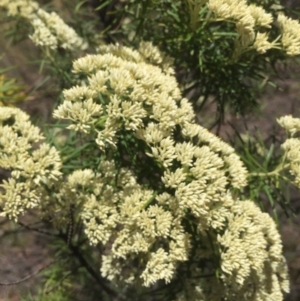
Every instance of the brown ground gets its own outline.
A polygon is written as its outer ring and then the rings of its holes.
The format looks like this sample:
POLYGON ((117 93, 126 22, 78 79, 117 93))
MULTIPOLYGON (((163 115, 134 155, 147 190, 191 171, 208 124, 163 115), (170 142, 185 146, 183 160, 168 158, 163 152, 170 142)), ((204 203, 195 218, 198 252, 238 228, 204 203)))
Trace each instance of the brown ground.
MULTIPOLYGON (((13 223, 8 222, 3 218, 1 218, 0 243, 1 248, 0 257, 0 282, 1 284, 17 282, 32 274, 43 268, 49 262, 47 244, 47 239, 42 235, 22 230, 20 226, 13 223)), ((40 275, 38 273, 36 276, 32 277, 25 281, 15 285, 5 286, 0 286, 0 301, 18 301, 32 291, 34 292, 40 279, 40 275)), ((27 216, 27 220, 23 218, 24 223, 28 224, 30 222, 27 216)))

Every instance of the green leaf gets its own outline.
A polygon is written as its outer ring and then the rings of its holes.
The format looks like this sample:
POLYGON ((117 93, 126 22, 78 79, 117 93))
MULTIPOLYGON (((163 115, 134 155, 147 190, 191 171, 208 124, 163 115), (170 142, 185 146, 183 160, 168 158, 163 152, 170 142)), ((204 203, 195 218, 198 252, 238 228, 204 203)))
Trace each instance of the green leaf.
POLYGON ((263 188, 263 190, 266 194, 270 203, 272 207, 273 209, 274 207, 274 200, 272 196, 272 194, 270 190, 271 189, 270 186, 265 185, 263 188))
POLYGON ((101 10, 102 9, 106 6, 112 2, 112 0, 108 0, 106 1, 100 5, 96 8, 95 7, 95 11, 101 10))
POLYGON ((264 168, 267 169, 267 167, 271 159, 274 152, 274 147, 275 147, 274 143, 272 143, 268 152, 265 160, 263 164, 264 168))
MULTIPOLYGON (((86 3, 90 2, 86 0, 82 0, 84 1, 80 1, 75 7, 74 11, 77 12, 78 12, 81 7, 82 6, 86 3)), ((97 11, 97 8, 96 9, 97 11)))

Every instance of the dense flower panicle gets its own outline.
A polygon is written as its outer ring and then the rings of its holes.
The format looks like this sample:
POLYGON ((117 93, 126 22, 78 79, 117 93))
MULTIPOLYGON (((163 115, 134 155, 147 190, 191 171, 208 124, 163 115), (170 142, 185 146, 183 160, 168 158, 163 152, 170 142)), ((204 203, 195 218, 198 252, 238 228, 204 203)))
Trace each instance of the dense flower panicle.
POLYGON ((5 0, 1 0, 0 4, 8 10, 8 15, 14 16, 19 14, 24 17, 29 16, 30 16, 36 12, 39 8, 39 6, 37 2, 36 1, 28 0, 19 0, 13 1, 5 0))
POLYGON ((282 126, 292 137, 296 132, 299 132, 300 130, 300 120, 299 118, 295 118, 290 115, 286 115, 288 116, 284 116, 277 119, 277 121, 281 127, 282 126))
POLYGON ((257 52, 261 53, 265 53, 265 52, 273 47, 273 44, 268 41, 268 34, 266 33, 260 33, 258 32, 256 36, 255 42, 254 42, 253 46, 257 51, 257 52))
POLYGON ((94 101, 90 98, 83 102, 65 101, 64 106, 60 106, 53 115, 54 117, 65 116, 69 119, 75 121, 73 125, 69 126, 69 129, 72 129, 76 131, 81 131, 86 133, 89 132, 94 123, 98 120, 98 118, 102 113, 102 106, 92 102, 94 101))
POLYGON ((144 272, 142 273, 141 278, 143 279, 146 286, 150 286, 150 284, 154 284, 160 279, 165 279, 166 283, 169 283, 173 277, 174 271, 173 261, 169 258, 168 253, 163 250, 165 249, 160 248, 154 253, 152 253, 150 259, 148 260, 146 268, 144 272))
POLYGON ((289 163, 288 168, 289 169, 291 174, 295 177, 295 183, 299 188, 300 186, 300 139, 298 138, 288 138, 281 146, 281 147, 284 151, 286 155, 286 157, 289 163))
POLYGON ((282 35, 281 42, 283 47, 286 51, 288 55, 292 56, 299 55, 300 53, 300 38, 299 34, 300 30, 300 25, 298 21, 293 19, 289 18, 282 14, 279 14, 278 17, 277 21, 280 27, 282 35))
MULTIPOLYGON (((52 223, 59 228, 69 223, 69 211, 76 208, 85 226, 85 232, 92 246, 101 243, 105 248, 101 268, 102 276, 115 283, 151 286, 162 280, 169 284, 181 269, 189 275, 178 300, 188 295, 209 301, 238 296, 247 300, 260 301, 261 296, 281 301, 283 291, 289 291, 286 266, 281 256, 282 252, 280 238, 274 222, 249 201, 242 202, 232 198, 231 189, 245 187, 248 173, 233 148, 196 123, 192 107, 186 99, 182 99, 176 82, 169 69, 165 73, 156 49, 145 43, 142 54, 125 47, 113 46, 99 47, 101 54, 79 59, 74 63, 75 71, 87 73, 88 77, 87 85, 77 86, 64 91, 65 101, 54 112, 54 117, 70 120, 69 129, 86 133, 104 153, 111 153, 124 133, 144 142, 145 148, 144 153, 161 169, 159 188, 144 186, 131 169, 117 166, 113 160, 101 160, 97 172, 90 169, 76 170, 69 174, 65 181, 59 181, 61 163, 57 151, 45 143, 33 150, 32 144, 43 138, 38 129, 31 125, 26 114, 17 109, 0 108, 0 143, 3 150, 0 156, 0 166, 11 171, 11 177, 1 185, 3 192, 0 198, 2 214, 15 219, 27 209, 40 206, 45 217, 52 211, 61 217, 51 217, 52 223), (214 259, 217 247, 221 259, 213 264, 220 267, 220 279, 213 277, 210 282, 193 283, 192 278, 201 279, 211 268, 199 265, 195 268, 191 267, 190 257, 195 255, 194 260, 201 262, 214 259), (144 60, 153 61, 157 66, 150 65, 144 60), (211 293, 217 285, 219 293, 211 293), (110 56, 104 53, 104 49, 111 51, 110 56), (257 288, 253 296, 253 282, 257 288), (191 239, 197 235, 197 244, 191 239), (103 57, 109 57, 108 61, 103 61, 103 57)), ((295 155, 290 153, 288 159, 295 155)))
POLYGON ((51 32, 50 30, 43 21, 37 18, 31 21, 31 23, 34 29, 34 33, 28 37, 38 46, 44 47, 48 47, 51 49, 56 49, 58 44, 57 39, 51 32))
MULTIPOLYGON (((103 199, 100 204, 94 195, 92 195, 85 204, 84 211, 82 215, 86 225, 86 232, 91 244, 96 244, 100 241, 105 244, 109 239, 111 235, 112 230, 116 228, 118 221, 119 221, 118 214, 114 205, 107 202, 105 203, 103 199)), ((107 190, 106 193, 107 196, 107 190)))
POLYGON ((48 13, 39 7, 37 2, 30 0, 16 0, 12 1, 6 0, 0 0, 0 6, 2 6, 8 10, 8 15, 15 16, 21 16, 30 22, 33 27, 34 31, 30 37, 36 45, 43 47, 48 47, 51 49, 56 49, 59 47, 69 50, 76 50, 80 49, 83 50, 87 48, 87 43, 83 41, 72 28, 67 25, 55 12, 48 13))
POLYGON ((0 107, 0 141, 2 150, 1 153, 1 157, 0 161, 3 168, 18 168, 19 160, 25 162, 27 158, 28 152, 32 147, 32 143, 37 142, 43 138, 38 128, 32 125, 27 114, 18 109, 5 107, 0 107))
MULTIPOLYGON (((144 62, 136 63, 124 61, 121 48, 112 48, 118 55, 121 70, 107 66, 102 70, 107 78, 104 82, 107 87, 100 92, 95 90, 92 85, 75 87, 63 92, 67 100, 54 112, 54 117, 67 119, 72 122, 70 129, 91 134, 102 151, 111 150, 121 138, 118 133, 121 129, 137 139, 144 141, 146 154, 159 164, 161 170, 159 191, 141 185, 133 171, 127 168, 118 168, 113 160, 102 161, 97 173, 90 169, 76 170, 68 176, 65 182, 57 181, 61 176, 59 169, 61 164, 57 151, 44 143, 32 151, 32 143, 40 140, 42 136, 37 129, 31 125, 26 114, 17 109, 4 108, 0 110, 1 131, 0 142, 3 149, 0 159, 0 166, 11 171, 11 178, 1 184, 4 192, 1 196, 2 214, 15 219, 27 209, 40 206, 45 213, 50 211, 62 214, 59 218, 51 218, 56 227, 67 226, 69 211, 76 207, 85 226, 85 232, 91 244, 102 243, 107 250, 102 257, 101 274, 115 283, 122 282, 130 285, 139 284, 150 287, 162 279, 169 284, 177 275, 178 269, 190 271, 192 278, 200 278, 207 272, 207 267, 191 269, 190 254, 198 254, 193 260, 201 262, 205 259, 213 260, 217 247, 220 254, 220 261, 213 264, 220 265, 219 294, 212 294, 214 279, 209 283, 191 283, 182 289, 184 295, 201 296, 202 300, 220 300, 224 297, 238 296, 247 300, 261 301, 261 296, 270 297, 282 300, 282 292, 289 291, 286 266, 282 258, 281 241, 274 222, 249 201, 241 202, 232 198, 231 188, 241 188, 246 185, 247 171, 232 148, 196 123, 192 110, 186 99, 181 100, 175 80, 164 86, 164 81, 168 82, 170 75, 164 73, 160 67, 149 66, 144 62), (124 85, 110 84, 110 75, 113 79, 119 74, 125 74, 124 85), (55 199, 45 191, 45 187, 54 188, 55 199), (136 85, 143 95, 132 94, 136 85), (130 72, 140 69, 138 79, 130 72), (199 242, 195 246, 191 238, 196 235, 199 242), (149 71, 153 72, 153 84, 149 79, 149 71), (19 145, 18 149, 13 148, 13 143, 19 145), (253 294, 253 284, 257 288, 253 294)), ((139 55, 125 48, 124 57, 130 60, 139 60, 139 55)))
MULTIPOLYGON (((155 121, 160 123, 160 126, 163 131, 168 131, 173 129, 177 120, 181 123, 188 121, 192 118, 192 108, 186 101, 182 101, 182 106, 179 110, 175 100, 180 99, 180 92, 174 77, 163 73, 160 68, 145 63, 142 56, 138 52, 127 49, 123 53, 121 48, 117 46, 104 46, 99 48, 99 52, 104 52, 105 48, 112 53, 107 54, 88 56, 77 60, 74 64, 74 72, 88 72, 90 84, 88 87, 89 93, 101 93, 110 99, 104 110, 108 113, 105 122, 104 129, 100 130, 95 127, 98 137, 97 141, 100 147, 104 147, 106 142, 110 145, 115 145, 117 132, 124 126, 128 130, 132 130, 138 132, 144 128, 143 119, 148 116, 155 121), (151 115, 150 113, 148 106, 152 106, 151 115), (115 53, 120 56, 111 56, 115 53), (126 57, 128 61, 121 58, 126 57), (157 101, 158 97, 162 101, 157 101)), ((73 120, 75 128, 79 124, 83 127, 89 127, 88 120, 84 126, 80 117, 74 118, 70 115, 71 107, 77 105, 74 97, 72 105, 66 101, 55 111, 54 116, 58 118, 63 118, 73 120)), ((70 95, 79 95, 84 88, 77 87, 64 92, 70 100, 70 95)), ((80 99, 76 97, 77 101, 81 101, 80 99)))
POLYGON ((280 48, 287 52, 288 55, 294 56, 300 54, 300 40, 299 36, 300 26, 299 22, 291 19, 280 13, 277 20, 281 30, 281 37, 280 36, 273 41, 268 41, 268 32, 265 32, 265 29, 271 29, 271 24, 274 22, 272 14, 266 12, 264 8, 253 4, 248 5, 247 1, 243 0, 208 0, 207 5, 208 9, 213 12, 216 18, 224 21, 229 20, 236 23, 236 31, 238 36, 235 42, 235 49, 233 55, 235 59, 242 53, 248 50, 254 49, 259 53, 263 53, 272 48, 280 48), (277 42, 279 38, 281 38, 281 44, 277 42), (264 32, 259 32, 260 28, 262 28, 264 32))
POLYGON ((144 42, 144 41, 140 43, 139 48, 139 52, 143 57, 145 60, 151 64, 160 66, 165 73, 169 75, 174 75, 175 73, 173 67, 174 59, 168 56, 163 54, 158 48, 154 47, 153 46, 151 42, 144 42))
POLYGON ((4 192, 0 196, 0 203, 2 211, 0 214, 2 216, 6 216, 11 219, 17 220, 19 215, 24 214, 26 210, 37 207, 41 201, 41 193, 37 190, 34 189, 36 185, 33 183, 19 182, 12 177, 7 180, 4 180, 0 187, 4 189, 4 192))
MULTIPOLYGON (((237 202, 233 200, 230 194, 226 194, 222 206, 217 206, 211 210, 212 215, 221 215, 224 219, 218 218, 220 225, 214 225, 214 229, 219 229, 219 233, 216 238, 218 245, 220 260, 220 278, 196 278, 199 273, 199 268, 195 266, 189 270, 189 274, 190 278, 186 278, 182 289, 175 300, 203 300, 208 301, 237 300, 255 301, 274 300, 283 300, 283 292, 289 292, 288 272, 285 261, 282 255, 282 246, 279 233, 273 220, 266 213, 262 213, 258 207, 251 201, 241 201, 237 202)), ((194 261, 197 257, 208 260, 213 253, 205 243, 205 235, 201 237, 206 248, 204 250, 198 249, 194 257, 194 261)))
POLYGON ((92 90, 85 86, 75 86, 71 88, 63 91, 64 100, 66 101, 70 101, 83 100, 93 98, 97 96, 97 93, 93 90, 92 90))
POLYGON ((268 295, 267 286, 275 287, 279 284, 277 293, 280 294, 279 300, 283 299, 282 290, 288 292, 288 287, 283 283, 284 288, 280 288, 281 282, 289 277, 286 272, 281 270, 282 260, 282 245, 279 234, 273 221, 266 213, 262 213, 254 203, 249 201, 235 203, 230 209, 228 213, 228 225, 223 235, 218 235, 218 242, 220 243, 221 255, 221 269, 225 272, 222 276, 229 285, 231 281, 239 286, 236 290, 240 290, 244 286, 254 286, 259 289, 253 295, 253 300, 260 300, 259 296, 263 290, 268 295), (266 273, 266 267, 270 270, 266 273), (269 278, 267 283, 265 277, 269 278), (276 278, 271 276, 276 274, 276 278))
POLYGON ((247 171, 246 169, 240 160, 240 158, 234 153, 224 157, 224 162, 228 163, 228 167, 229 177, 230 177, 232 186, 238 188, 245 186, 246 186, 247 182, 245 175, 247 175, 247 171))
MULTIPOLYGON (((116 146, 119 132, 123 126, 127 130, 134 132, 136 137, 143 140, 149 145, 151 152, 146 153, 154 158, 166 168, 171 168, 175 159, 180 162, 183 166, 188 165, 190 168, 196 159, 195 148, 191 143, 175 144, 170 136, 176 125, 181 126, 183 135, 189 140, 196 135, 200 143, 207 143, 216 152, 220 152, 224 155, 228 155, 235 151, 232 148, 218 138, 194 123, 195 117, 192 107, 185 98, 180 101, 180 92, 174 78, 165 73, 159 68, 145 63, 142 56, 137 52, 125 47, 115 46, 101 46, 98 51, 103 54, 84 57, 74 62, 74 72, 83 72, 89 74, 89 86, 77 87, 64 91, 67 99, 54 113, 54 117, 72 120, 73 124, 69 128, 79 130, 84 131, 84 127, 88 127, 96 132, 98 136, 96 140, 100 148, 104 150, 106 146, 116 146), (72 111, 72 106, 89 101, 85 97, 85 93, 94 94, 101 93, 106 99, 102 111, 108 115, 98 116, 83 123, 83 117, 79 116, 75 117, 72 111), (145 118, 149 118, 151 122, 145 127, 145 118), (190 131, 194 128, 195 134, 190 131), (105 54, 105 50, 111 52, 105 54), (94 128, 89 125, 94 124, 94 128), (73 100, 70 99, 73 94, 73 100)), ((246 170, 241 168, 233 177, 238 177, 240 182, 236 187, 243 187, 246 183, 246 170)), ((143 55, 151 48, 147 43, 143 55)), ((144 49, 142 44, 139 49, 144 49)), ((235 158, 234 154, 229 158, 235 158)), ((231 161, 235 165, 239 163, 231 161)), ((95 103, 98 101, 93 97, 95 103)))
MULTIPOLYGON (((219 248, 221 255, 220 267, 219 294, 212 293, 214 288, 207 283, 190 284, 190 290, 205 300, 221 301, 224 296, 250 296, 253 290, 251 283, 255 273, 255 282, 258 286, 255 298, 244 299, 259 301, 258 295, 271 296, 267 288, 272 278, 277 301, 282 301, 282 291, 287 291, 287 277, 282 266, 280 238, 273 221, 265 217, 250 201, 242 202, 232 198, 231 188, 241 188, 247 185, 247 171, 232 147, 196 123, 192 107, 186 99, 182 99, 176 80, 162 65, 163 58, 159 54, 157 49, 149 44, 141 44, 139 52, 125 47, 109 45, 99 47, 99 54, 86 56, 74 62, 74 73, 86 73, 88 79, 87 84, 64 91, 65 100, 54 113, 55 118, 70 120, 70 129, 86 132, 85 127, 103 152, 112 152, 125 132, 145 143, 145 154, 161 168, 159 191, 141 186, 133 171, 123 168, 117 172, 113 161, 105 161, 89 186, 92 193, 86 194, 81 215, 91 244, 102 243, 108 250, 102 257, 101 274, 116 283, 152 285, 163 279, 167 284, 175 278, 178 268, 190 270, 189 261, 193 249, 199 261, 213 257, 214 252, 209 241, 219 248), (96 114, 81 116, 74 114, 76 105, 86 106, 87 101, 99 108, 96 114), (191 240, 191 228, 199 237, 200 245, 194 246, 191 240), (274 233, 269 238, 265 236, 271 228, 274 233), (257 237, 257 244, 248 242, 257 237), (232 255, 238 249, 239 256, 232 255), (269 271, 263 270, 269 264, 269 271), (248 248, 243 256, 243 248, 248 248)), ((200 279, 205 270, 199 267, 193 270, 193 277, 200 279)), ((216 284, 214 277, 210 282, 216 284)))
POLYGON ((82 187, 89 187, 95 180, 95 175, 93 171, 89 169, 85 169, 83 170, 77 170, 68 176, 68 181, 70 189, 75 192, 78 190, 78 186, 80 185, 82 187))
POLYGON ((27 114, 18 109, 14 108, 0 107, 0 144, 1 148, 0 159, 0 167, 12 173, 8 180, 4 180, 1 186, 4 190, 0 196, 0 202, 3 212, 0 214, 16 220, 27 208, 33 208, 40 205, 42 196, 44 192, 45 187, 50 187, 62 176, 60 171, 61 165, 60 157, 56 149, 45 143, 40 144, 37 148, 33 148, 33 143, 36 143, 45 138, 41 134, 38 128, 32 125, 27 114))
POLYGON ((225 19, 234 18, 239 19, 243 17, 248 8, 247 3, 245 0, 209 0, 207 4, 209 9, 214 12, 215 15, 219 18, 225 19))
POLYGON ((263 8, 254 4, 250 4, 248 7, 249 12, 252 17, 253 17, 255 21, 255 25, 257 25, 263 27, 270 28, 273 21, 273 18, 271 14, 266 12, 263 8))
POLYGON ((291 161, 292 164, 299 164, 300 162, 300 157, 299 153, 300 147, 300 139, 298 138, 289 138, 291 139, 287 139, 281 146, 286 153, 287 158, 291 161))
MULTIPOLYGON (((182 226, 178 224, 170 212, 157 205, 149 206, 147 204, 152 197, 154 192, 150 190, 146 190, 136 183, 133 173, 129 170, 124 168, 120 170, 118 185, 115 187, 105 184, 108 175, 103 165, 102 173, 93 177, 93 182, 89 184, 89 187, 94 189, 92 194, 86 196, 81 216, 86 227, 86 233, 91 243, 96 244, 100 242, 104 244, 109 241, 112 243, 111 250, 111 255, 107 255, 103 256, 103 264, 101 268, 103 276, 107 276, 111 280, 118 281, 122 280, 128 283, 135 281, 139 275, 144 279, 143 285, 148 286, 162 279, 169 281, 173 275, 179 262, 187 259, 187 245, 189 244, 188 237, 184 232, 182 226), (169 264, 162 266, 159 274, 150 269, 151 261, 147 263, 143 270, 138 270, 133 273, 131 278, 125 277, 124 270, 126 266, 115 263, 122 259, 126 259, 128 263, 138 259, 144 254, 148 254, 153 248, 157 250, 157 254, 160 254, 162 249, 157 242, 158 238, 161 242, 161 246, 169 245, 169 251, 164 253, 169 259, 169 264), (114 262, 113 266, 109 266, 107 262, 114 262), (109 258, 114 258, 114 261, 109 261, 109 258), (176 255, 178 251, 182 256, 176 255)), ((78 173, 78 176, 84 172, 90 178, 92 171, 86 170, 78 173)), ((110 165, 114 163, 108 161, 110 165)), ((69 179, 74 177, 74 173, 69 179)), ((158 256, 155 263, 159 258, 158 256)))
POLYGON ((293 137, 296 133, 300 131, 300 119, 292 117, 290 114, 286 116, 280 117, 277 121, 287 132, 291 138, 289 138, 280 146, 284 151, 284 157, 286 160, 284 168, 287 168, 290 172, 293 177, 294 175, 294 182, 299 188, 300 186, 300 138, 293 137))

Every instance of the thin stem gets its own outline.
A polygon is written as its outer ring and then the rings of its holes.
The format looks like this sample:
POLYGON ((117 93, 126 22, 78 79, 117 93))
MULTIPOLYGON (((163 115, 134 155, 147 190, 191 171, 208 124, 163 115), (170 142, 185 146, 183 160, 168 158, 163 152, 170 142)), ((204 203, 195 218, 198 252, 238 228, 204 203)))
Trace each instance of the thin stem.
POLYGON ((79 249, 78 246, 76 246, 71 243, 68 245, 68 236, 62 233, 61 232, 60 236, 67 244, 68 247, 72 252, 81 264, 87 271, 96 281, 108 295, 115 297, 121 297, 117 295, 115 291, 114 291, 104 283, 104 279, 95 271, 82 254, 79 249))
POLYGON ((58 237, 60 235, 46 231, 40 230, 41 229, 32 228, 27 225, 26 225, 21 222, 17 222, 19 225, 28 230, 37 232, 45 235, 50 236, 58 237))
MULTIPOLYGON (((280 176, 281 175, 279 173, 286 168, 288 168, 290 165, 290 163, 285 163, 287 156, 287 152, 284 152, 283 156, 280 163, 279 164, 276 169, 270 172, 252 173, 249 174, 249 177, 266 177, 276 175, 280 176)), ((284 176, 282 176, 280 177, 284 178, 284 176)))
POLYGON ((55 263, 57 261, 52 261, 52 262, 41 268, 37 270, 33 273, 17 281, 8 283, 0 283, 0 286, 8 286, 17 285, 23 282, 28 280, 33 277, 39 273, 43 270, 47 268, 51 265, 55 263))
POLYGON ((68 247, 71 243, 74 229, 74 222, 73 209, 74 211, 73 205, 70 205, 69 208, 70 221, 68 227, 67 236, 68 234, 67 242, 68 247))

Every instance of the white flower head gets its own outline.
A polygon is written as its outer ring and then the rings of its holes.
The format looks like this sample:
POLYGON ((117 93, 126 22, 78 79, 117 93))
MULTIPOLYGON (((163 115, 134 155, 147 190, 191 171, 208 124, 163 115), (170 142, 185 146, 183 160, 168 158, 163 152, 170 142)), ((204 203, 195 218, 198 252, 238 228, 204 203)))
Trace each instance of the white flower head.
POLYGON ((288 55, 293 56, 300 54, 300 38, 299 34, 300 30, 300 25, 298 21, 293 19, 289 18, 282 14, 279 14, 278 17, 277 21, 280 27, 282 35, 281 42, 283 47, 286 51, 288 55))
POLYGON ((293 136, 295 133, 300 131, 300 120, 299 118, 295 118, 290 115, 285 115, 287 116, 283 116, 277 119, 277 121, 279 124, 281 126, 288 132, 293 136))

